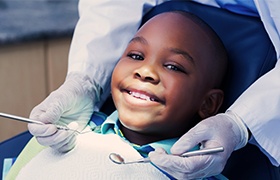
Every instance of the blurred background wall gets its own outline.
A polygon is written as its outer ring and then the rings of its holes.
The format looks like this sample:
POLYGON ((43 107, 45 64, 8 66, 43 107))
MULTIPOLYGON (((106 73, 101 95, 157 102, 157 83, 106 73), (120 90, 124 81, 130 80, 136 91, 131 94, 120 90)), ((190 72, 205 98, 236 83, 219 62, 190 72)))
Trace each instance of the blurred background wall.
MULTIPOLYGON (((58 88, 64 81, 67 69, 68 53, 74 29, 78 19, 78 0, 30 0, 26 1, 18 0, 0 0, 0 112, 8 113, 25 117, 28 117, 33 107, 39 103, 52 91, 58 88)), ((20 122, 0 117, 0 142, 5 140, 27 130, 27 123, 20 122)))

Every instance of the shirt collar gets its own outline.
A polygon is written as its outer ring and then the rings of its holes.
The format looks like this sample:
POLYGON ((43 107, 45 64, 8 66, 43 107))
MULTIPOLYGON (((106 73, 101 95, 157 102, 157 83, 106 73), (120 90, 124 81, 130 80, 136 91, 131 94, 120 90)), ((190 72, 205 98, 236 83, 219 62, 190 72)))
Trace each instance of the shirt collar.
MULTIPOLYGON (((118 118, 118 112, 116 111, 114 111, 111 115, 107 117, 107 118, 101 126, 101 134, 113 134, 111 133, 117 134, 121 137, 126 140, 126 138, 125 138, 120 130, 120 122, 118 118)), ((153 150, 154 149, 160 147, 164 149, 167 153, 170 153, 170 149, 174 143, 179 139, 177 138, 173 138, 171 139, 167 139, 155 142, 145 145, 140 146, 132 143, 131 144, 135 149, 139 151, 149 149, 150 152, 151 150, 151 146, 153 150)))

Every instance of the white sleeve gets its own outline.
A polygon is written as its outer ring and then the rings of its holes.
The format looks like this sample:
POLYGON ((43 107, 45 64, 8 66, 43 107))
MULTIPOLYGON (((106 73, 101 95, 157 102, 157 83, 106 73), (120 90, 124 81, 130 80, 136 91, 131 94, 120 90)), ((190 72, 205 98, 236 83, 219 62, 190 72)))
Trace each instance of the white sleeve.
POLYGON ((89 76, 93 80, 102 88, 103 92, 102 94, 103 98, 107 97, 110 91, 110 81, 112 70, 122 54, 127 44, 136 32, 141 22, 142 16, 155 5, 161 2, 157 0, 139 0, 135 1, 129 0, 79 0, 79 12, 80 18, 76 26, 69 54, 68 69, 68 73, 78 72, 89 76))
POLYGON ((280 80, 279 81, 280 73, 280 66, 279 61, 276 67, 265 75, 259 79, 242 94, 229 109, 240 117, 246 125, 250 130, 252 134, 253 138, 250 142, 257 145, 270 159, 274 165, 279 166, 280 160, 280 150, 279 152, 280 144, 280 135, 279 131, 280 125, 280 80))
POLYGON ((279 166, 280 162, 280 135, 279 131, 280 127, 280 60, 280 12, 279 10, 280 6, 280 1, 269 1, 255 0, 256 6, 259 12, 260 16, 267 31, 276 50, 278 60, 275 68, 256 81, 253 85, 246 90, 230 108, 230 110, 237 114, 243 121, 252 133, 253 137, 250 141, 252 144, 256 144, 261 150, 265 154, 269 157, 270 161, 276 166, 279 166))

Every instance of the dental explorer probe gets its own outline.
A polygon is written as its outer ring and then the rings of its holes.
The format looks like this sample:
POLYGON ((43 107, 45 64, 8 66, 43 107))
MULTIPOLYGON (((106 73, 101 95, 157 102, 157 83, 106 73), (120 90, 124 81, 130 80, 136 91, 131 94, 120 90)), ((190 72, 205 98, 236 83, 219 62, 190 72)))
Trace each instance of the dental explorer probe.
MULTIPOLYGON (((43 125, 45 125, 45 123, 35 120, 34 120, 27 118, 18 116, 5 113, 0 112, 0 116, 5 118, 9 118, 10 119, 19 121, 23 122, 32 123, 43 125)), ((71 129, 66 126, 56 125, 57 128, 61 130, 71 130, 71 129)), ((72 130, 74 131, 75 131, 77 130, 72 130)))

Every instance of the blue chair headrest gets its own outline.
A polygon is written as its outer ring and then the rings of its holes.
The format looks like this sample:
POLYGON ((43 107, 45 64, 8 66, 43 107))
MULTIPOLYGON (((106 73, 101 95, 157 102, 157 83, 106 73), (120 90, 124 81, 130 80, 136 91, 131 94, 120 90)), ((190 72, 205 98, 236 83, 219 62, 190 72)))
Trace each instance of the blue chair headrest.
POLYGON ((259 18, 246 16, 233 13, 226 10, 196 3, 187 1, 170 1, 157 6, 145 15, 142 24, 152 17, 160 13, 177 10, 190 12, 201 18, 203 20, 211 26, 221 39, 225 46, 229 57, 229 67, 227 76, 224 85, 225 98, 223 106, 221 107, 221 111, 225 111, 237 98, 245 90, 256 80, 261 76, 273 68, 276 62, 276 52, 259 18))

